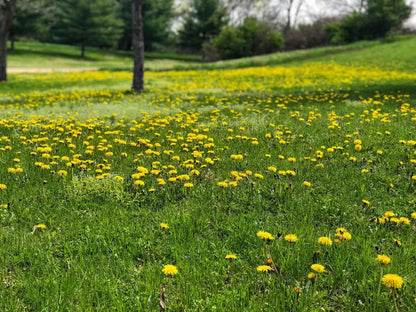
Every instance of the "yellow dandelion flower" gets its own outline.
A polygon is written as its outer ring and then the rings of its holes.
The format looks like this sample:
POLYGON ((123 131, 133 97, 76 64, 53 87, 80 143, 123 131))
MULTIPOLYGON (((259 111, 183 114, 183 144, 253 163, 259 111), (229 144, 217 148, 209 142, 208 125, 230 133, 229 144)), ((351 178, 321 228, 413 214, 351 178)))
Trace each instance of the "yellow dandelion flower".
POLYGON ((185 189, 186 188, 191 188, 195 186, 193 185, 195 184, 188 182, 184 184, 185 189))
POLYGON ((304 186, 309 187, 311 186, 311 183, 307 181, 304 181, 303 184, 304 186))
POLYGON ((298 294, 302 293, 302 291, 299 287, 295 286, 294 289, 294 291, 298 294))
POLYGON ((325 267, 323 265, 317 264, 313 264, 312 266, 311 264, 311 269, 318 273, 322 273, 325 272, 325 267))
POLYGON ((390 257, 389 257, 385 255, 378 255, 376 259, 380 264, 384 264, 385 265, 390 263, 391 261, 390 257))
POLYGON ((167 266, 166 264, 162 270, 163 273, 167 276, 172 277, 177 274, 178 274, 178 270, 176 266, 168 264, 167 266))
POLYGON ((347 232, 347 230, 345 228, 341 227, 336 229, 336 233, 340 233, 347 232))
POLYGON ((399 275, 395 274, 387 274, 382 277, 382 281, 384 285, 390 288, 394 288, 396 289, 401 288, 403 284, 403 280, 399 275))
POLYGON ((67 176, 67 171, 65 170, 59 170, 57 173, 58 175, 63 176, 67 176))
POLYGON ((143 186, 145 185, 145 182, 141 180, 137 180, 133 183, 136 185, 143 186))
POLYGON ((258 266, 257 269, 258 272, 267 273, 273 270, 272 269, 270 266, 266 265, 260 265, 262 266, 258 266))
POLYGON ((170 229, 169 228, 169 227, 167 223, 160 223, 160 226, 162 230, 170 229))
POLYGON ((224 188, 228 187, 228 183, 225 181, 220 181, 222 182, 218 182, 217 185, 224 188))
POLYGON ((331 246, 332 244, 332 240, 328 237, 319 237, 318 239, 318 243, 324 246, 331 246))
POLYGON ((334 235, 341 240, 351 240, 352 237, 350 233, 346 231, 344 232, 339 232, 334 235))
POLYGON ((289 242, 291 243, 295 243, 297 240, 297 236, 293 234, 289 234, 285 236, 284 239, 289 242))
POLYGON ((6 188, 8 187, 4 184, 0 184, 0 190, 8 189, 6 188))
POLYGON ((46 229, 46 225, 41 223, 42 224, 38 224, 34 226, 36 227, 34 228, 39 229, 41 230, 46 229))
POLYGON ((227 254, 225 257, 225 259, 232 261, 232 260, 237 259, 237 256, 234 254, 227 254))
POLYGON ((408 225, 410 224, 410 220, 408 218, 404 217, 400 217, 399 220, 400 223, 403 224, 408 225))
POLYGON ((411 215, 411 217, 412 219, 416 219, 416 212, 413 212, 411 215))
POLYGON ((309 273, 307 276, 308 279, 310 280, 314 280, 316 277, 317 276, 313 273, 309 273))
POLYGON ((271 234, 268 232, 262 231, 257 232, 257 237, 259 237, 263 240, 265 240, 270 241, 275 239, 275 237, 271 234))

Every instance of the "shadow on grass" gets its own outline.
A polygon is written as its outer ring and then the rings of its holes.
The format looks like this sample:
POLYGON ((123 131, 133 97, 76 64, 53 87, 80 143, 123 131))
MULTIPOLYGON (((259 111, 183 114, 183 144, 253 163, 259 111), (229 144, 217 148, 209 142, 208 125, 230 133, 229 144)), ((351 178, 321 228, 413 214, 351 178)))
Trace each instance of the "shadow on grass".
POLYGON ((84 61, 100 61, 99 59, 89 56, 87 50, 85 57, 81 57, 81 51, 79 51, 79 55, 55 51, 44 51, 28 49, 29 50, 23 49, 16 49, 12 52, 7 52, 11 55, 20 56, 30 57, 31 55, 35 56, 46 57, 56 57, 69 59, 73 60, 84 61))

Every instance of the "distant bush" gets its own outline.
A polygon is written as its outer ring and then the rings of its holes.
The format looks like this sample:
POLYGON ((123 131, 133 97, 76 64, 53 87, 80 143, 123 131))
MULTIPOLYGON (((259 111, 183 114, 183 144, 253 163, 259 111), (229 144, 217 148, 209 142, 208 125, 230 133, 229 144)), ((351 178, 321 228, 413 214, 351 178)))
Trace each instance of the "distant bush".
POLYGON ((289 30, 285 35, 285 50, 306 49, 319 46, 329 45, 331 42, 331 36, 326 30, 327 25, 331 24, 332 26, 337 20, 337 18, 322 18, 311 24, 300 24, 297 28, 289 30))
POLYGON ((331 42, 338 44, 354 42, 360 40, 369 40, 385 38, 387 36, 391 36, 392 31, 401 26, 403 21, 410 16, 411 8, 404 0, 368 0, 364 13, 356 11, 344 17, 343 22, 338 22, 328 25, 326 29, 331 38, 331 42))
POLYGON ((210 42, 204 45, 204 60, 209 61, 220 59, 229 59, 253 56, 275 52, 281 50, 284 45, 284 40, 281 34, 270 27, 267 23, 259 21, 253 18, 247 18, 242 25, 235 28, 231 27, 227 27, 223 29, 218 36, 210 40, 210 42))

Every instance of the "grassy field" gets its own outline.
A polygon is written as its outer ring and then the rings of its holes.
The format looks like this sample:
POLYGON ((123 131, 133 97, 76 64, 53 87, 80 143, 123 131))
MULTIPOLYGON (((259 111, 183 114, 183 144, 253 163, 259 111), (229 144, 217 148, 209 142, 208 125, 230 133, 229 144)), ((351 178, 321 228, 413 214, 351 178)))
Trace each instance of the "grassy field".
MULTIPOLYGON (((387 311, 415 311, 416 257, 415 233, 416 229, 416 97, 414 59, 406 55, 415 49, 416 38, 408 37, 390 44, 366 43, 211 64, 182 61, 165 70, 185 66, 182 70, 160 71, 163 66, 146 73, 146 91, 139 95, 130 94, 131 72, 110 70, 130 66, 127 60, 107 60, 98 51, 99 67, 108 71, 78 73, 10 74, 8 84, 0 84, 0 281, 0 311, 158 311, 162 306, 169 311, 387 311)), ((22 62, 26 57, 23 53, 10 58, 10 66, 22 62)), ((58 60, 59 67, 73 67, 58 60)), ((81 68, 82 60, 72 66, 81 68)))

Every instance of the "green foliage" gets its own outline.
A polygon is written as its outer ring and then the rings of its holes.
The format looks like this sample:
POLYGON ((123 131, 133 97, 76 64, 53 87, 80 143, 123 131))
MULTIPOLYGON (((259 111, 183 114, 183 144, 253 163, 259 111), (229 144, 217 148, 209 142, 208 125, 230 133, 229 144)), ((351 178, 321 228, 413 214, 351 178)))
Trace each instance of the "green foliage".
POLYGON ((47 0, 43 1, 37 1, 23 0, 17 2, 15 13, 10 32, 9 38, 12 40, 16 37, 22 36, 31 38, 42 41, 47 40, 54 19, 55 7, 52 2, 47 0))
POLYGON ((331 41, 334 43, 347 43, 362 40, 371 40, 385 37, 390 31, 400 26, 404 20, 410 16, 411 8, 404 0, 368 0, 365 12, 354 12, 344 18, 344 21, 340 23, 337 22, 327 26, 327 30, 331 37, 331 41))
POLYGON ((218 35, 223 27, 227 22, 225 9, 220 4, 220 0, 192 0, 190 11, 185 19, 185 22, 183 28, 179 34, 180 46, 186 49, 189 49, 193 51, 199 51, 202 49, 202 45, 214 37, 218 35))
MULTIPOLYGON (((173 7, 174 0, 145 0, 143 7, 144 35, 145 51, 151 51, 160 50, 161 47, 172 45, 171 23, 174 16, 173 7)), ((123 33, 118 43, 119 48, 127 50, 131 48, 132 41, 131 30, 131 0, 118 0, 121 6, 120 16, 124 23, 123 33)))
POLYGON ((123 24, 119 17, 119 4, 113 0, 63 0, 59 2, 59 20, 56 26, 56 32, 60 41, 64 43, 75 44, 80 45, 82 50, 83 57, 85 46, 113 47, 121 35, 123 24))
POLYGON ((204 46, 205 54, 214 53, 216 53, 220 59, 230 59, 265 54, 275 52, 282 49, 284 44, 283 38, 281 34, 271 29, 267 23, 261 22, 253 18, 247 18, 242 25, 236 28, 228 27, 223 29, 219 35, 211 40, 209 44, 204 46))

